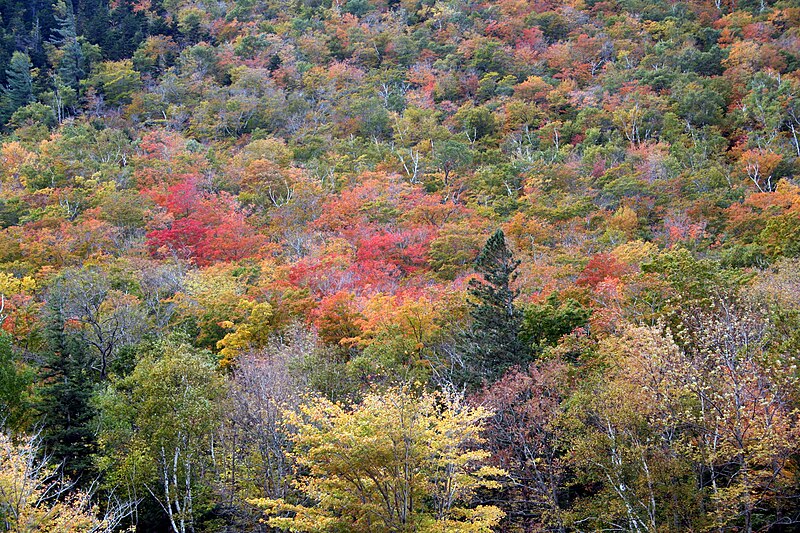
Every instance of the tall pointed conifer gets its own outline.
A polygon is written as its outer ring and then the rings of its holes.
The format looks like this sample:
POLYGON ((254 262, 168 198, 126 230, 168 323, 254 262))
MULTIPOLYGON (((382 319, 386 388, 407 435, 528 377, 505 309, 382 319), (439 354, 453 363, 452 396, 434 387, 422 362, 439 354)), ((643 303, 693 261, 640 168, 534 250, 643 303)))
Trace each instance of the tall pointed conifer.
POLYGON ((522 320, 522 311, 516 308, 514 302, 519 293, 510 286, 516 278, 515 272, 520 262, 516 260, 507 245, 502 230, 498 230, 490 237, 476 261, 476 270, 482 277, 471 280, 469 292, 471 297, 470 306, 472 325, 466 336, 467 343, 465 351, 467 356, 465 381, 468 385, 476 386, 483 382, 490 382, 496 379, 511 366, 525 362, 528 354, 519 337, 522 320))
POLYGON ((7 81, 6 86, 3 92, 2 105, 4 118, 7 120, 15 111, 33 101, 32 74, 31 75, 32 65, 31 60, 29 56, 23 52, 15 51, 13 54, 6 71, 6 77, 7 81))

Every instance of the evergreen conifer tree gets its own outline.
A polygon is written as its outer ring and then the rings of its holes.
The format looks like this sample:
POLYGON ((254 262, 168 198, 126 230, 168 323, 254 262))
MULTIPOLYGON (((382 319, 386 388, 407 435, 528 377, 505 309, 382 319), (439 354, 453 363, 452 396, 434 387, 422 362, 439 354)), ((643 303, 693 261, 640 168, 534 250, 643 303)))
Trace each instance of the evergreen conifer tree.
POLYGON ((55 29, 57 37, 52 41, 59 46, 62 52, 61 58, 57 67, 58 77, 75 90, 79 89, 79 82, 85 75, 83 50, 77 38, 76 22, 71 0, 60 0, 56 5, 57 14, 56 18, 58 25, 55 29))
POLYGON ((514 259, 512 253, 507 246, 502 230, 498 230, 487 242, 476 261, 476 270, 483 278, 471 280, 469 293, 471 297, 470 306, 472 325, 466 336, 466 357, 464 382, 471 386, 476 386, 485 381, 492 382, 511 366, 525 362, 528 357, 528 353, 519 337, 523 317, 521 311, 513 304, 519 292, 511 288, 519 261, 514 259))
POLYGON ((6 120, 18 109, 33 101, 32 73, 31 75, 32 64, 29 56, 23 52, 15 51, 12 56, 6 71, 6 77, 7 81, 6 86, 3 92, 2 105, 3 119, 6 120))
POLYGON ((92 457, 96 447, 96 440, 91 425, 96 413, 91 403, 94 385, 88 351, 78 338, 67 331, 61 307, 57 302, 49 302, 45 335, 48 347, 40 373, 39 403, 35 406, 41 417, 43 441, 48 452, 53 455, 54 460, 62 462, 64 471, 70 478, 80 481, 91 481, 91 476, 85 475, 92 470, 92 457))

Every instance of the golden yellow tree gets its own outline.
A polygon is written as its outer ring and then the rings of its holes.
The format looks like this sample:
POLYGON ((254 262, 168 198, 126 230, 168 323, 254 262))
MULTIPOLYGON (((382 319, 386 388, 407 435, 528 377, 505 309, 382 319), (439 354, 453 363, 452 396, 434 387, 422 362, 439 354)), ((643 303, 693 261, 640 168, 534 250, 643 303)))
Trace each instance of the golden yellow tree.
POLYGON ((16 442, 6 434, 0 432, 0 526, 5 531, 32 533, 102 533, 116 531, 121 520, 128 516, 132 508, 130 504, 112 503, 103 515, 91 499, 91 494, 85 491, 73 489, 72 485, 47 464, 46 458, 42 458, 38 439, 34 437, 23 438, 16 442))
POLYGON ((315 504, 310 506, 293 504, 283 499, 254 501, 267 511, 270 525, 296 532, 329 532, 342 531, 371 533, 394 532, 491 532, 504 514, 494 506, 471 506, 476 490, 482 487, 496 487, 498 483, 493 478, 505 474, 502 470, 482 465, 489 453, 481 449, 483 421, 492 413, 484 409, 467 407, 459 396, 442 394, 416 394, 406 388, 396 388, 366 396, 362 403, 349 408, 317 397, 309 398, 296 413, 286 414, 292 429, 293 459, 300 474, 295 483, 296 489, 315 504))

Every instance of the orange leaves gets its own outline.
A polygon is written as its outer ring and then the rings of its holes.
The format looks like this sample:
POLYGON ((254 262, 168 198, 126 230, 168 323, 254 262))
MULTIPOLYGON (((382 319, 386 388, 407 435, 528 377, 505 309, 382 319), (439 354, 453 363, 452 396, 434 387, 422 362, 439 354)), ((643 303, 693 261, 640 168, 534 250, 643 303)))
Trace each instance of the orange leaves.
POLYGON ((355 307, 353 294, 342 291, 323 299, 317 308, 312 312, 311 317, 313 324, 317 327, 320 338, 328 344, 345 346, 355 343, 362 333, 361 324, 363 320, 363 316, 355 307))
POLYGON ((742 203, 736 203, 727 208, 726 213, 727 220, 726 228, 729 233, 737 238, 749 240, 754 239, 756 234, 762 230, 769 220, 775 217, 791 213, 800 215, 800 188, 785 181, 781 181, 774 192, 762 192, 749 194, 742 203))
POLYGON ((760 45, 756 42, 748 40, 735 41, 729 48, 728 57, 722 61, 722 65, 726 67, 725 76, 743 82, 755 73, 768 68, 778 71, 782 71, 786 68, 785 60, 773 44, 764 44, 760 45))
POLYGON ((393 222, 400 213, 398 204, 404 196, 411 192, 411 186, 394 179, 386 180, 379 180, 374 176, 367 176, 366 180, 353 188, 345 190, 337 197, 325 203, 321 217, 314 223, 315 227, 321 230, 330 232, 339 231, 346 235, 351 233, 353 229, 358 225, 373 223, 379 224, 393 222))
POLYGON ((777 167, 783 159, 782 155, 769 151, 761 149, 749 149, 742 152, 739 161, 739 165, 741 170, 757 188, 759 192, 768 192, 774 190, 773 174, 777 167))
POLYGON ((145 12, 145 13, 149 12, 152 6, 151 0, 138 0, 133 4, 132 11, 135 13, 145 12))
POLYGON ((558 79, 571 79, 581 84, 587 83, 601 72, 602 67, 606 60, 603 56, 603 40, 598 37, 591 37, 585 34, 580 34, 576 38, 552 44, 542 55, 549 68, 558 71, 554 77, 558 79))
POLYGON ((82 262, 92 257, 105 256, 115 249, 116 229, 107 223, 93 218, 79 220, 75 224, 53 219, 27 225, 24 230, 17 229, 19 252, 25 260, 38 267, 49 265, 61 267, 82 262))
POLYGON ((533 101, 542 104, 546 102, 547 96, 553 89, 553 87, 538 76, 530 76, 523 82, 514 87, 514 95, 524 99, 522 100, 533 101))
POLYGON ((208 161, 199 153, 191 152, 186 149, 187 141, 180 134, 159 130, 144 133, 138 145, 138 152, 132 162, 135 169, 134 177, 139 188, 144 189, 157 188, 166 185, 172 185, 180 181, 185 180, 187 176, 200 176, 208 166, 208 161))
POLYGON ((684 212, 675 211, 664 218, 664 238, 667 247, 672 247, 680 243, 695 243, 705 236, 706 222, 702 220, 694 221, 684 212))
POLYGON ((25 184, 20 175, 21 168, 33 159, 34 154, 21 145, 18 141, 4 143, 0 149, 0 179, 5 186, 10 188, 19 190, 23 188, 25 184))

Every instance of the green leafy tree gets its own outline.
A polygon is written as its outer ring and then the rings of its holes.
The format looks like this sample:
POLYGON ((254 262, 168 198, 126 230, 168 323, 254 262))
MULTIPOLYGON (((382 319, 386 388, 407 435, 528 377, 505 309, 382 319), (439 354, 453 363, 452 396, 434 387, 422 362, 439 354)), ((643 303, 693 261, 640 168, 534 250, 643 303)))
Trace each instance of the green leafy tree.
POLYGON ((56 118, 51 108, 38 102, 33 102, 19 108, 12 114, 8 123, 11 128, 22 128, 28 126, 38 127, 43 129, 46 135, 47 129, 56 125, 56 118))
POLYGON ((74 113, 77 105, 77 91, 67 83, 57 74, 53 76, 52 85, 52 90, 47 92, 42 95, 42 99, 48 103, 52 109, 52 113, 59 124, 65 119, 68 114, 74 113))
POLYGON ((495 117, 489 109, 485 107, 475 107, 471 105, 467 105, 458 110, 454 117, 462 127, 465 134, 472 144, 477 140, 494 133, 497 126, 495 117))
POLYGON ((139 73, 134 70, 132 61, 128 60, 121 61, 112 61, 104 62, 97 66, 96 71, 88 81, 89 84, 96 87, 102 91, 108 104, 114 106, 130 103, 132 96, 141 89, 141 81, 139 73))
POLYGON ((473 155, 468 144, 460 141, 455 137, 434 145, 434 162, 437 167, 442 173, 445 187, 447 187, 451 184, 452 174, 457 172, 472 163, 473 155))
POLYGON ((586 325, 591 314, 591 310, 584 307, 573 299, 569 298, 562 302, 559 299, 558 294, 553 292, 546 301, 540 304, 531 304, 525 308, 521 335, 525 342, 536 348, 556 344, 560 337, 570 333, 577 328, 586 325))
POLYGON ((203 473, 212 463, 213 435, 220 422, 226 383, 217 372, 215 360, 209 352, 199 351, 179 341, 168 339, 157 343, 145 353, 130 375, 113 383, 97 399, 100 415, 100 465, 110 483, 127 487, 134 500, 149 495, 156 500, 166 516, 162 516, 174 533, 193 531, 198 512, 203 503, 203 473))
POLYGON ((771 217, 760 235, 759 240, 768 256, 773 257, 778 257, 782 256, 791 257, 796 257, 800 255, 800 239, 797 238, 800 233, 800 216, 794 213, 771 217))

